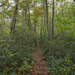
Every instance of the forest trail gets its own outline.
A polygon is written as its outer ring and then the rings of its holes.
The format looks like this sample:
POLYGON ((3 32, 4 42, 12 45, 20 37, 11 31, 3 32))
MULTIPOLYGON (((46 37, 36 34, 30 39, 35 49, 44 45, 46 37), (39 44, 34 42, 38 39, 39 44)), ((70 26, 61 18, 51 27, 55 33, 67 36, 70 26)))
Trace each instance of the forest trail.
POLYGON ((42 54, 40 49, 40 45, 37 41, 37 45, 36 49, 37 49, 35 53, 34 54, 35 63, 34 66, 32 73, 32 75, 49 75, 47 70, 46 69, 46 63, 43 59, 41 55, 42 54))

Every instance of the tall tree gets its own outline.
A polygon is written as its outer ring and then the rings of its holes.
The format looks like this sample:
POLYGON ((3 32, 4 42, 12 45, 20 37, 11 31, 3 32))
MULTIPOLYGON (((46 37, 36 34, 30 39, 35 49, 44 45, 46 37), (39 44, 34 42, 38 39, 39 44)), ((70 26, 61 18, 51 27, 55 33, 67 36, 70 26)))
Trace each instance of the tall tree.
POLYGON ((45 10, 44 3, 45 5, 45 0, 43 0, 43 9, 44 21, 44 35, 46 38, 46 19, 45 10))
POLYGON ((27 4, 28 10, 29 18, 28 16, 28 21, 30 32, 30 38, 29 36, 30 39, 30 43, 31 41, 32 36, 31 33, 31 22, 30 15, 29 4, 27 4))
POLYGON ((53 0, 53 4, 52 13, 52 40, 53 42, 53 38, 54 30, 54 0, 53 0))
POLYGON ((47 28, 48 40, 50 40, 49 33, 48 21, 48 5, 47 0, 45 0, 46 2, 46 18, 47 28))
POLYGON ((14 40, 15 32, 15 28, 16 20, 16 16, 18 12, 18 0, 16 0, 15 10, 12 22, 10 28, 10 39, 11 41, 11 36, 14 40))

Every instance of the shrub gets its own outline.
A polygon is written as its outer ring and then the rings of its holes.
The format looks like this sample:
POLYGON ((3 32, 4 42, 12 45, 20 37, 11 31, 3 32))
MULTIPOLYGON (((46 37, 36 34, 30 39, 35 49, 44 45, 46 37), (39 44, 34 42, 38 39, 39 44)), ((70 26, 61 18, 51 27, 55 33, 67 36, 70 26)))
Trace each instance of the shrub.
POLYGON ((54 42, 50 42, 50 41, 44 39, 40 40, 41 44, 43 58, 48 61, 47 62, 48 67, 47 67, 49 71, 52 75, 74 75, 75 73, 75 63, 74 65, 75 59, 75 46, 74 37, 67 37, 66 35, 66 38, 61 37, 60 39, 55 39, 54 42))

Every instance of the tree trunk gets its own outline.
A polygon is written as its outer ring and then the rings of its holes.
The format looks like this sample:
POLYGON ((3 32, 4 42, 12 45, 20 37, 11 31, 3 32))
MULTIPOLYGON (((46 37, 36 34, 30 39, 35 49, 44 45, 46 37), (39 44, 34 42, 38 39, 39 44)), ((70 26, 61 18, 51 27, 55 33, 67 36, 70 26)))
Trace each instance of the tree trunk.
POLYGON ((36 23, 35 21, 34 28, 34 36, 36 39, 36 23))
POLYGON ((44 0, 43 1, 43 8, 44 20, 44 35, 46 39, 46 18, 45 13, 44 2, 45 4, 44 0))
POLYGON ((42 38, 42 19, 41 21, 41 25, 40 34, 40 38, 42 38))
POLYGON ((63 20, 65 17, 63 11, 63 6, 62 8, 62 16, 63 20))
POLYGON ((48 40, 50 40, 49 36, 49 32, 48 21, 48 5, 47 0, 45 0, 46 2, 46 18, 47 24, 47 28, 48 40))
POLYGON ((28 20, 30 32, 30 38, 29 36, 30 39, 30 43, 31 41, 31 37, 32 39, 31 32, 31 22, 30 15, 29 4, 27 4, 28 8, 28 12, 29 16, 28 20))
POLYGON ((53 0, 53 4, 52 13, 52 41, 53 41, 54 29, 54 0, 53 0))
MULTIPOLYGON (((13 40, 14 39, 15 33, 15 28, 16 20, 16 16, 18 12, 18 0, 16 0, 15 13, 14 14, 12 23, 10 27, 10 41, 11 41, 11 36, 13 40)), ((11 42, 10 42, 10 43, 11 43, 11 42)))

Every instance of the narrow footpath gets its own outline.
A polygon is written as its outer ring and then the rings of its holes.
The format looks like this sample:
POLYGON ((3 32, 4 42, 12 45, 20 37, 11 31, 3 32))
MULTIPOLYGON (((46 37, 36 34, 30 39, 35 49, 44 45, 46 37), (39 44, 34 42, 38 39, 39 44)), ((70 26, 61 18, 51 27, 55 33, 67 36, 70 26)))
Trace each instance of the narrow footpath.
POLYGON ((46 63, 43 59, 41 55, 42 54, 40 48, 39 49, 40 45, 37 41, 37 45, 36 49, 37 49, 35 53, 34 54, 35 63, 34 66, 32 73, 32 75, 49 75, 47 70, 46 69, 46 63))

